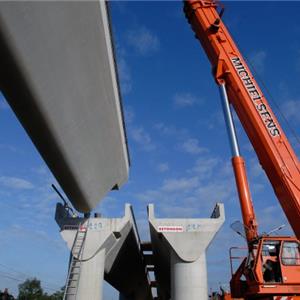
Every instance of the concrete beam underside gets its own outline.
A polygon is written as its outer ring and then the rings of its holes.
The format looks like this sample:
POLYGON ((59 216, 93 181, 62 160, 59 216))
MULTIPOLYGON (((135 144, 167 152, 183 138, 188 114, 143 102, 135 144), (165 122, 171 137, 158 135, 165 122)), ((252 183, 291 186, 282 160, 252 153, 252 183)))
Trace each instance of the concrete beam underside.
POLYGON ((80 212, 90 212, 111 189, 120 187, 128 180, 129 160, 119 87, 109 20, 107 1, 0 1, 0 89, 26 131, 73 205, 80 212))

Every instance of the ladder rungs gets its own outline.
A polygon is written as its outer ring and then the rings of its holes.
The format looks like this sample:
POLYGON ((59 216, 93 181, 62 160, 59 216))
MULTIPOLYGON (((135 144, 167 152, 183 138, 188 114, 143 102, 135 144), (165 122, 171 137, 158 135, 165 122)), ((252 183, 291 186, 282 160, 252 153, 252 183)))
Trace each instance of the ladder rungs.
POLYGON ((82 230, 82 228, 78 228, 77 234, 72 248, 72 252, 73 257, 71 263, 67 280, 67 282, 63 300, 67 296, 76 296, 77 291, 78 287, 78 284, 80 277, 81 260, 77 257, 82 253, 83 245, 84 247, 85 238, 87 233, 87 229, 82 230), (75 253, 73 250, 76 250, 75 253), (75 284, 74 286, 71 284, 75 284))

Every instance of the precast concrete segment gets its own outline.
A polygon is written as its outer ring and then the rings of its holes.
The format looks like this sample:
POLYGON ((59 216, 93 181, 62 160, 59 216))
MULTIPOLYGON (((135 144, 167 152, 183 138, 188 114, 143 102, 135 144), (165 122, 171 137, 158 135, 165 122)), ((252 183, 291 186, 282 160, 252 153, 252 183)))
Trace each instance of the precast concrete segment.
MULTIPOLYGON (((77 230, 79 226, 87 227, 87 231, 81 260, 82 264, 77 295, 76 300, 99 300, 103 299, 102 290, 103 278, 118 290, 126 299, 135 300, 152 300, 151 290, 140 246, 140 242, 131 206, 126 203, 125 210, 125 214, 123 218, 91 218, 87 219, 79 218, 72 218, 66 209, 62 204, 58 204, 55 218, 61 230, 61 234, 71 251, 75 239, 77 230)), ((73 300, 70 296, 67 300, 73 300)))
POLYGON ((148 205, 148 215, 155 267, 154 271, 157 284, 158 298, 162 300, 183 300, 187 299, 192 300, 203 300, 208 298, 207 281, 206 256, 206 250, 225 220, 224 205, 219 202, 214 209, 211 218, 203 219, 159 219, 155 218, 154 209, 154 204, 148 205))
POLYGON ((129 162, 116 67, 106 1, 0 1, 0 87, 10 105, 40 153, 76 209, 82 212, 87 212, 93 209, 108 191, 114 188, 119 188, 128 178, 129 162))

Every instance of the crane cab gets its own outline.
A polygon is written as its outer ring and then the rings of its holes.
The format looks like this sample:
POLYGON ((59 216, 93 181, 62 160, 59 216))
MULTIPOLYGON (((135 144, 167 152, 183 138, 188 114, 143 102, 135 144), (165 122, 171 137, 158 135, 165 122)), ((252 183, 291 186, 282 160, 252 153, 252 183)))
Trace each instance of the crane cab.
POLYGON ((290 237, 271 237, 267 236, 261 238, 250 246, 252 248, 247 257, 244 257, 241 264, 233 275, 230 283, 232 296, 234 298, 238 298, 242 297, 246 299, 274 299, 274 296, 292 296, 300 294, 300 243, 296 238, 290 237))

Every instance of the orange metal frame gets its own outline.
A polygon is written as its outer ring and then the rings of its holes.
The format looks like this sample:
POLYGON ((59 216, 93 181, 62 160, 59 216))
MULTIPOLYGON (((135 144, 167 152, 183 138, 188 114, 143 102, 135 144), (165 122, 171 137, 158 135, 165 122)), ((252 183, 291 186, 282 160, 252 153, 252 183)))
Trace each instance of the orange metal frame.
POLYGON ((244 255, 243 256, 237 255, 239 256, 233 254, 235 250, 236 251, 246 251, 249 249, 246 247, 238 247, 234 246, 229 249, 230 268, 231 272, 231 275, 232 277, 235 272, 234 273, 234 268, 233 261, 235 260, 239 260, 240 262, 246 259, 248 257, 244 255))
POLYGON ((212 65, 216 82, 219 84, 225 83, 230 102, 235 110, 256 152, 260 162, 264 169, 271 183, 283 209, 298 239, 300 239, 300 172, 298 159, 295 154, 268 103, 227 29, 222 21, 218 12, 216 2, 212 0, 186 0, 184 6, 185 14, 195 33, 206 53, 212 65))
MULTIPOLYGON (((282 260, 282 244, 279 255, 280 272, 283 278, 283 282, 264 282, 263 273, 263 265, 268 257, 263 257, 262 252, 262 246, 265 241, 293 242, 297 241, 294 237, 277 236, 275 237, 264 237, 260 239, 256 249, 257 253, 256 255, 257 259, 253 261, 253 265, 245 272, 247 258, 244 258, 242 263, 238 270, 234 272, 230 283, 233 297, 256 298, 277 295, 292 295, 290 296, 300 295, 300 270, 299 265, 291 266, 285 266, 282 260), (241 275, 245 275, 245 279, 241 280, 241 275)), ((232 256, 232 252, 230 252, 230 258, 231 260, 237 257, 232 256)), ((233 249, 237 249, 239 247, 233 247, 233 249)))

